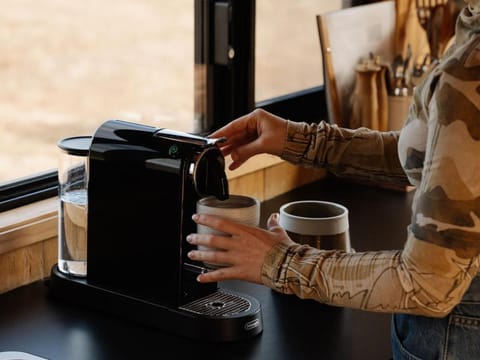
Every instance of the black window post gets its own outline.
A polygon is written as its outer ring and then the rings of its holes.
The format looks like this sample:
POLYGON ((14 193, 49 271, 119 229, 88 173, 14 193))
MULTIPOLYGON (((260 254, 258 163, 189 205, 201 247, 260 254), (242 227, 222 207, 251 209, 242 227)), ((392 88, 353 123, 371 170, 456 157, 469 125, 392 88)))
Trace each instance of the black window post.
POLYGON ((254 96, 255 0, 195 0, 195 97, 194 132, 202 134, 206 134, 224 125, 234 119, 254 109, 254 96))

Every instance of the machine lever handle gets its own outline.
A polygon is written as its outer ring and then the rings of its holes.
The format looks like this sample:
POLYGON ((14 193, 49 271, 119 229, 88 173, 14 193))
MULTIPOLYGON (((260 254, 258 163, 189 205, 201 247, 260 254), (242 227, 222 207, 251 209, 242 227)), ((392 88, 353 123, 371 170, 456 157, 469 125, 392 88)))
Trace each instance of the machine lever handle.
POLYGON ((226 137, 216 138, 208 138, 188 133, 169 129, 162 128, 162 129, 157 130, 154 134, 155 137, 187 143, 203 146, 210 145, 214 145, 218 143, 226 141, 226 137))

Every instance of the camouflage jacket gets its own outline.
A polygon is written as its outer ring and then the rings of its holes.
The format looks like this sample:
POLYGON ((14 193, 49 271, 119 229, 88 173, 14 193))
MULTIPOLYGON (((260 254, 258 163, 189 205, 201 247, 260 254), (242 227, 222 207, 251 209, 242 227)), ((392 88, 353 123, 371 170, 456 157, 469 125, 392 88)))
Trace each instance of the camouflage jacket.
POLYGON ((283 158, 290 162, 306 166, 324 167, 339 176, 373 179, 399 184, 414 184, 416 188, 408 234, 403 250, 350 253, 323 251, 300 245, 276 245, 268 254, 262 269, 262 281, 273 289, 330 304, 373 311, 418 314, 439 317, 447 315, 460 300, 479 270, 480 260, 480 15, 473 16, 465 8, 458 18, 455 43, 441 61, 415 90, 409 116, 401 132, 380 132, 362 128, 351 130, 326 123, 310 124, 289 122, 283 158))

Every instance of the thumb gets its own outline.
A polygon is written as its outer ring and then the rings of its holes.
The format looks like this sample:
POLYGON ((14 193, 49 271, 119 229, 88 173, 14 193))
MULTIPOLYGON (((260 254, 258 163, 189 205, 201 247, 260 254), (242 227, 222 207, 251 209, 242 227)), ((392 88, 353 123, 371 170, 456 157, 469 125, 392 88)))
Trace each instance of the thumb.
POLYGON ((267 221, 267 228, 270 232, 271 231, 275 230, 275 228, 281 228, 279 224, 279 214, 277 213, 272 213, 269 217, 267 221))
POLYGON ((279 215, 278 213, 274 213, 269 216, 269 217, 267 221, 267 230, 279 237, 277 239, 281 242, 290 245, 294 244, 294 243, 289 237, 287 233, 284 229, 279 223, 279 215))

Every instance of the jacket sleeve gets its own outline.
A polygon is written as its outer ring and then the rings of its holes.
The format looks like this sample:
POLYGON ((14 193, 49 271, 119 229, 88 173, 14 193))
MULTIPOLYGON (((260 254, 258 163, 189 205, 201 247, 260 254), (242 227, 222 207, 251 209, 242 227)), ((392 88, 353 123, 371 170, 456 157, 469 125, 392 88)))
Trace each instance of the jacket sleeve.
MULTIPOLYGON (((351 253, 324 251, 301 245, 277 245, 268 254, 262 269, 262 277, 265 284, 280 292, 293 294, 333 305, 350 307, 372 311, 406 313, 439 317, 447 315, 460 301, 480 268, 480 149, 480 52, 470 51, 453 57, 432 75, 422 88, 416 92, 416 110, 425 117, 410 119, 406 127, 415 125, 416 120, 426 122, 426 144, 421 173, 412 206, 412 218, 404 248, 398 251, 351 253)), ((366 175, 371 170, 390 179, 401 179, 399 167, 388 144, 396 142, 396 134, 380 134, 361 129, 353 131, 343 130, 320 123, 319 127, 294 125, 290 127, 288 147, 284 156, 298 163, 325 166, 341 173, 366 175), (385 161, 372 161, 374 156, 387 157, 385 161), (331 142, 340 143, 338 149, 331 142), (360 154, 363 147, 366 157, 360 154), (388 153, 381 152, 388 147, 388 153), (376 146, 370 147, 372 141, 376 146)), ((477 40, 471 48, 480 48, 477 40)))
POLYGON ((379 181, 396 185, 408 185, 409 183, 400 163, 397 150, 399 132, 382 132, 371 130, 366 128, 350 129, 341 128, 335 125, 331 125, 323 121, 318 124, 297 123, 289 121, 287 127, 288 134, 282 158, 292 163, 308 167, 322 167, 339 177, 373 181, 379 181))

